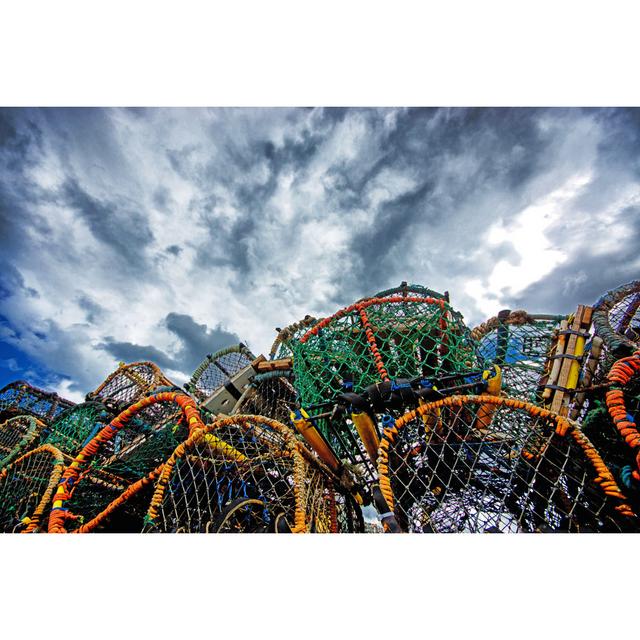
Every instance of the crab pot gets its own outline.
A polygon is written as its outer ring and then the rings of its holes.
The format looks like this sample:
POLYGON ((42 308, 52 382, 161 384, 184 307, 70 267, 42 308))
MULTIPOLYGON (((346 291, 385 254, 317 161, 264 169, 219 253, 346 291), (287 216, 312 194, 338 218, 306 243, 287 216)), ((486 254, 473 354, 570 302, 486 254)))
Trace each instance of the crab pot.
POLYGON ((440 375, 464 372, 478 367, 478 360, 470 334, 459 315, 441 298, 392 296, 387 298, 372 298, 354 304, 317 323, 297 340, 288 343, 292 351, 295 383, 304 406, 330 400, 343 391, 346 385, 356 393, 375 383, 386 380, 423 378, 436 380, 440 375))
POLYGON ((277 360, 291 357, 292 353, 290 346, 291 342, 299 339, 303 335, 315 324, 320 320, 310 315, 306 315, 303 319, 288 326, 283 329, 277 328, 276 331, 278 332, 270 350, 269 356, 270 360, 277 360))
MULTIPOLYGON (((250 367, 255 357, 245 345, 241 343, 208 355, 194 372, 189 382, 185 385, 185 389, 190 393, 201 403, 205 402, 217 391, 228 385, 240 373, 250 367)), ((228 413, 241 393, 240 389, 228 408, 228 413)))
MULTIPOLYGON (((68 521, 76 522, 75 529, 94 530, 89 524, 126 492, 130 498, 125 504, 135 514, 119 511, 116 518, 111 520, 111 530, 139 530, 139 520, 144 514, 144 510, 138 513, 138 492, 128 490, 162 465, 179 443, 188 437, 189 429, 203 425, 193 399, 184 394, 173 392, 161 392, 143 399, 126 409, 112 420, 86 443, 68 466, 58 488, 49 527, 53 532, 65 532, 68 521)), ((100 527, 108 522, 100 517, 100 527)))
POLYGON ((382 437, 379 462, 380 487, 398 530, 409 532, 571 532, 638 531, 638 519, 612 474, 592 444, 575 422, 520 400, 485 396, 453 396, 423 406, 404 415, 386 428, 382 437))
POLYGON ((21 415, 7 420, 0 425, 0 469, 6 466, 31 448, 37 445, 39 439, 42 432, 46 426, 43 422, 30 415, 21 415))
POLYGON ((363 530, 360 508, 346 492, 338 489, 337 478, 317 461, 286 426, 266 417, 239 415, 219 420, 192 434, 186 442, 179 446, 165 465, 156 487, 148 513, 145 531, 164 532, 333 532, 343 530, 363 530))
POLYGON ((161 387, 175 387, 174 383, 170 381, 153 362, 137 362, 129 364, 121 363, 117 370, 112 373, 101 383, 97 389, 87 395, 87 401, 97 401, 108 405, 113 404, 118 409, 124 408, 138 401, 148 394, 161 387))
POLYGON ((372 464, 375 472, 375 453, 363 460, 361 443, 369 450, 379 436, 378 416, 385 413, 396 413, 418 404, 418 397, 412 392, 419 388, 443 388, 464 383, 466 375, 477 374, 480 366, 475 344, 459 313, 453 310, 444 297, 423 296, 419 291, 411 295, 395 294, 362 300, 316 323, 298 338, 287 342, 293 356, 294 385, 298 393, 300 403, 342 460, 358 465, 372 464), (363 441, 357 416, 364 412, 373 420, 363 441), (331 410, 338 403, 342 403, 343 411, 336 413, 331 410))
POLYGON ((0 471, 0 532, 37 532, 46 531, 47 517, 53 496, 64 469, 63 453, 50 445, 43 445, 22 455, 0 471))
POLYGON ((640 347, 640 280, 636 280, 613 289, 602 296, 595 304, 592 318, 595 335, 601 338, 603 342, 603 346, 600 358, 600 364, 595 379, 598 383, 604 381, 610 368, 617 359, 630 355, 640 347))
POLYGON ((597 334, 602 338, 607 348, 614 352, 619 352, 623 355, 630 355, 624 351, 630 352, 638 348, 640 344, 640 280, 636 280, 613 289, 600 298, 594 307, 593 321, 597 334))
POLYGON ((23 381, 15 381, 5 386, 0 392, 0 421, 16 415, 27 414, 32 415, 47 423, 51 422, 65 410, 75 404, 70 401, 63 399, 56 394, 39 389, 23 381))
POLYGON ((74 454, 81 449, 84 444, 103 427, 107 424, 113 416, 101 402, 86 402, 74 406, 61 413, 45 432, 43 442, 55 446, 64 453, 70 455, 74 454))
POLYGON ((232 410, 231 414, 244 414, 259 415, 273 419, 286 424, 289 420, 291 412, 296 406, 296 391, 291 382, 292 372, 288 371, 271 371, 255 375, 232 410))
POLYGON ((524 311, 504 311, 472 330, 471 336, 479 343, 478 351, 481 358, 487 363, 498 365, 502 372, 502 389, 507 395, 537 404, 541 404, 541 384, 548 373, 549 358, 556 338, 558 329, 563 316, 531 315, 524 311))

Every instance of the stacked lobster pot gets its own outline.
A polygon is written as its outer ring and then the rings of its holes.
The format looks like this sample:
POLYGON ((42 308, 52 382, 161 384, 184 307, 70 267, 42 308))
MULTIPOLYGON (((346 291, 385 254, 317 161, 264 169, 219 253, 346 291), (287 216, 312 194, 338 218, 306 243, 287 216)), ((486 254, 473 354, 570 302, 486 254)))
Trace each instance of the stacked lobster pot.
POLYGON ((44 444, 52 423, 63 413, 73 408, 73 403, 60 397, 56 394, 38 389, 23 381, 17 381, 4 387, 0 393, 0 532, 39 531, 46 525, 46 515, 55 482, 62 472, 63 453, 52 445, 44 444))
POLYGON ((351 485, 353 494, 364 503, 373 502, 381 514, 389 512, 377 485, 377 461, 382 427, 406 410, 451 394, 486 390, 495 372, 483 370, 477 347, 459 313, 449 305, 448 296, 414 285, 402 284, 399 288, 385 291, 341 309, 331 316, 314 322, 301 323, 281 341, 278 355, 291 354, 294 386, 298 394, 298 405, 290 415, 295 427, 324 463, 351 485))
POLYGON ((592 363, 591 390, 587 395, 582 412, 583 428, 596 445, 629 499, 636 512, 640 514, 640 440, 637 436, 636 424, 640 411, 640 380, 637 373, 637 352, 640 348, 640 281, 632 281, 606 293, 595 303, 593 312, 592 363))

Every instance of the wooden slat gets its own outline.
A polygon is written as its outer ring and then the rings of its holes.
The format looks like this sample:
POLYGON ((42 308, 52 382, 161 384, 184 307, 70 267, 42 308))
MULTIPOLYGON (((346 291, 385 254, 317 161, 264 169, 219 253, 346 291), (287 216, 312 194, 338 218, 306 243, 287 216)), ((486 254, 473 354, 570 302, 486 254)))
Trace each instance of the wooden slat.
POLYGON ((286 358, 278 360, 263 361, 254 366, 258 373, 262 373, 270 371, 277 371, 290 370, 292 367, 292 358, 286 358))

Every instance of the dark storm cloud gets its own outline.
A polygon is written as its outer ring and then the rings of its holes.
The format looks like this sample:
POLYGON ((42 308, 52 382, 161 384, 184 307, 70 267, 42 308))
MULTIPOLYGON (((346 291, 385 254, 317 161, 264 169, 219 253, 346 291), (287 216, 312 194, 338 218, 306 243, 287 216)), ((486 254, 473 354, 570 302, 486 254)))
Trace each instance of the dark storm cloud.
POLYGON ((29 297, 38 297, 39 295, 35 289, 25 286, 24 279, 20 272, 7 261, 0 259, 0 301, 7 298, 13 294, 22 292, 29 297))
MULTIPOLYGON (((473 199, 493 191, 513 199, 521 198, 529 180, 536 175, 543 164, 545 153, 553 137, 543 132, 538 125, 539 110, 459 109, 452 110, 412 109, 398 115, 396 125, 390 133, 382 132, 384 113, 366 111, 372 133, 380 138, 380 146, 376 156, 345 163, 332 169, 338 176, 336 201, 340 206, 366 208, 365 190, 383 171, 391 169, 414 178, 415 185, 411 190, 383 204, 377 212, 371 212, 368 228, 354 231, 351 243, 352 253, 360 259, 351 266, 351 283, 346 292, 344 278, 340 284, 349 299, 363 290, 375 291, 387 273, 402 274, 411 260, 410 254, 396 250, 415 235, 416 230, 445 228, 450 240, 463 247, 473 242, 488 220, 461 216, 462 206, 473 199), (447 161, 455 165, 456 159, 463 161, 459 172, 444 170, 447 161), (466 233, 457 234, 456 230, 464 227, 466 233)), ((453 273, 461 273, 469 267, 462 261, 450 258, 448 268, 453 273)), ((432 236, 440 245, 443 235, 440 231, 432 236)), ((557 112, 558 117, 565 117, 564 112, 557 112)), ((425 246, 425 252, 433 248, 425 246)))
POLYGON ((638 250, 640 246, 640 206, 633 206, 621 210, 616 222, 625 229, 625 239, 612 250, 603 254, 591 255, 588 238, 577 253, 542 279, 533 284, 512 300, 512 308, 521 308, 542 309, 554 313, 573 311, 578 304, 593 304, 606 292, 626 282, 640 278, 638 267, 638 250))
POLYGON ((151 345, 139 345, 128 342, 121 342, 117 341, 111 336, 106 336, 103 343, 96 344, 96 348, 106 351, 119 361, 129 363, 140 361, 152 361, 160 367, 166 369, 179 369, 175 360, 168 356, 162 351, 151 345))
POLYGON ((104 307, 102 306, 86 294, 80 294, 76 300, 80 308, 86 312, 86 318, 89 323, 95 323, 103 317, 105 313, 104 307))
POLYGON ((197 324, 189 314, 169 313, 164 321, 166 328, 174 334, 180 341, 180 348, 171 356, 152 345, 140 345, 125 341, 117 341, 111 336, 105 337, 103 342, 99 343, 96 348, 106 351, 120 361, 129 362, 144 360, 152 361, 162 368, 179 371, 187 376, 191 375, 196 368, 208 354, 240 342, 239 338, 236 334, 226 331, 219 326, 210 329, 204 324, 197 324))
POLYGON ((152 359, 161 366, 189 375, 206 354, 240 341, 234 331, 249 332, 259 351, 267 349, 272 330, 307 314, 325 315, 364 296, 407 280, 452 293, 454 305, 461 304, 470 323, 483 321, 485 300, 538 312, 571 311, 578 302, 592 302, 607 289, 638 276, 640 145, 640 110, 626 109, 308 109, 118 110, 84 109, 0 110, 0 303, 17 329, 10 343, 75 382, 73 389, 91 385, 118 360, 152 359), (516 275, 512 284, 491 285, 493 269, 503 264, 523 269, 523 246, 510 236, 512 223, 525 211, 579 176, 585 181, 569 203, 551 202, 547 211, 555 220, 544 233, 563 260, 523 290, 516 275), (479 281, 481 294, 464 292, 469 280, 479 281), (495 243, 487 242, 490 229, 502 229, 495 243), (47 335, 45 349, 37 335, 47 335), (217 305, 223 297, 233 304, 217 305))
POLYGON ((74 179, 70 179, 63 185, 62 192, 65 203, 74 209, 87 224, 95 237, 101 242, 115 250, 124 261, 137 265, 143 261, 143 254, 145 247, 151 243, 153 236, 146 217, 140 212, 127 203, 101 201, 89 195, 74 179))
POLYGON ((180 339, 182 346, 176 359, 180 362, 179 370, 191 374, 204 358, 208 354, 240 342, 240 338, 234 333, 225 330, 219 325, 210 330, 206 324, 198 324, 189 314, 180 314, 171 312, 165 317, 166 328, 180 339))

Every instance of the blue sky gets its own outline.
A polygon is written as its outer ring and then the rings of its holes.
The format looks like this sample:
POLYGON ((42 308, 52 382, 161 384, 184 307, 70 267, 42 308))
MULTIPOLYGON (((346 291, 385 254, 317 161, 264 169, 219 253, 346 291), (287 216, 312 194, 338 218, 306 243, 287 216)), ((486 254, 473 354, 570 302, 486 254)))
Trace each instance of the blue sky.
POLYGON ((578 302, 591 303, 607 289, 637 277, 640 260, 640 111, 627 109, 6 109, 0 110, 0 385, 19 377, 79 400, 123 360, 154 359, 176 382, 184 382, 204 355, 241 338, 256 352, 267 352, 276 329, 309 314, 322 317, 358 298, 406 280, 451 293, 452 303, 473 326, 506 306, 536 312, 569 312, 578 302))

